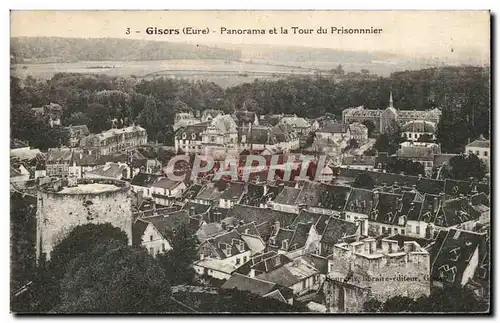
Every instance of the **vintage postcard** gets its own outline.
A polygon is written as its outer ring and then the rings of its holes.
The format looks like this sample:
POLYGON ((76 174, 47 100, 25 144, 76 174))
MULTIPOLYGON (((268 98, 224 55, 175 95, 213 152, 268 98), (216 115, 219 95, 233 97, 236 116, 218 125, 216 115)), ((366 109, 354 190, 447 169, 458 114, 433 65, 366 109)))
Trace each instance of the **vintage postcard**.
POLYGON ((491 102, 490 11, 15 11, 11 11, 10 66, 10 173, 11 313, 114 313, 215 314, 234 313, 326 314, 389 313, 490 313, 491 102))

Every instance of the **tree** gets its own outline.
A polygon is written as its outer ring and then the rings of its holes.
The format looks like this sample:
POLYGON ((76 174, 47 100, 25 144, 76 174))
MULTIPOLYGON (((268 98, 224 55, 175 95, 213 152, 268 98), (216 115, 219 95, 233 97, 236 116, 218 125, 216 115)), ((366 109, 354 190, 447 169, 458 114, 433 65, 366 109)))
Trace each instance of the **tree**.
POLYGON ((88 116, 81 112, 74 112, 76 113, 72 113, 66 123, 69 125, 88 125, 90 122, 90 120, 88 116))
POLYGON ((378 312, 381 310, 383 303, 374 298, 371 298, 363 304, 363 312, 378 312))
POLYGON ((369 120, 366 120, 361 123, 366 126, 368 131, 368 137, 371 137, 376 128, 376 127, 373 121, 369 120))
POLYGON ((110 129, 111 122, 112 118, 112 111, 107 107, 101 104, 97 103, 92 103, 88 105, 88 109, 87 111, 89 119, 88 127, 91 133, 99 133, 110 129))
POLYGON ((367 173, 362 173, 358 175, 357 175, 353 183, 352 184, 353 187, 360 188, 369 189, 373 189, 376 183, 374 179, 367 173))
POLYGON ((158 261, 162 268, 170 284, 174 285, 190 283, 193 281, 195 273, 192 265, 197 257, 196 238, 190 229, 187 223, 180 223, 174 226, 174 230, 166 233, 171 244, 172 249, 164 254, 161 254, 157 256, 158 261))
POLYGON ((109 223, 101 224, 94 224, 90 223, 75 227, 68 236, 61 240, 54 248, 51 253, 50 269, 56 278, 62 278, 66 272, 68 266, 70 262, 81 254, 97 246, 109 243, 111 241, 117 241, 124 245, 128 245, 128 237, 125 232, 113 226, 109 223))
POLYGON ((416 176, 419 175, 425 175, 425 167, 421 163, 410 160, 404 159, 395 158, 391 158, 386 165, 386 171, 393 173, 403 173, 406 175, 416 176))
POLYGON ((61 304, 55 308, 55 312, 72 313, 126 313, 149 312, 169 312, 171 290, 164 272, 152 256, 143 249, 124 245, 119 241, 111 241, 77 257, 69 265, 68 271, 61 283, 61 304))
POLYGON ((450 159, 450 165, 451 169, 449 173, 452 179, 463 180, 467 180, 471 178, 482 180, 486 173, 486 166, 482 160, 478 156, 474 154, 461 154, 450 159))

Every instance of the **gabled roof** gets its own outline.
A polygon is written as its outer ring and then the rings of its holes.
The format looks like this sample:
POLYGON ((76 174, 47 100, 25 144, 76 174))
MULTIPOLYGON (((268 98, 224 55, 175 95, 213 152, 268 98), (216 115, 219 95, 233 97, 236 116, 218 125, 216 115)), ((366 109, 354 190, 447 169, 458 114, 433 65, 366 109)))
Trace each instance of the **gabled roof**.
POLYGON ((174 181, 168 178, 160 178, 160 179, 151 185, 151 187, 154 187, 168 189, 173 189, 177 187, 182 181, 174 181))
POLYGON ((298 258, 293 261, 271 272, 259 275, 259 279, 269 281, 285 287, 290 287, 299 282, 305 279, 314 275, 319 274, 319 272, 314 266, 310 264, 302 258, 298 258))
POLYGON ((292 205, 296 204, 297 197, 298 197, 301 191, 302 190, 297 188, 287 187, 285 185, 281 191, 276 197, 274 200, 275 203, 281 204, 292 205))
POLYGON ((210 237, 222 234, 225 230, 223 228, 221 224, 215 222, 213 223, 205 223, 196 231, 196 235, 198 239, 199 242, 203 242, 210 237))
POLYGON ((148 217, 144 217, 140 220, 151 223, 166 239, 165 232, 167 231, 171 231, 181 224, 190 222, 189 221, 188 213, 182 210, 181 211, 177 211, 163 215, 159 215, 148 217))
POLYGON ((209 205, 187 201, 184 205, 182 209, 185 210, 189 213, 192 211, 190 210, 194 210, 194 215, 197 215, 206 213, 211 207, 211 205, 209 205))
POLYGON ((484 139, 485 138, 481 136, 480 138, 470 143, 466 146, 467 148, 471 147, 484 148, 490 148, 490 140, 484 139))
POLYGON ((296 225, 294 233, 291 239, 288 243, 288 251, 299 249, 304 247, 309 235, 310 228, 311 228, 313 224, 311 223, 302 223, 300 222, 296 225))
POLYGON ((277 288, 276 283, 265 281, 259 278, 252 278, 238 273, 234 273, 222 286, 223 289, 236 289, 242 291, 247 291, 251 293, 256 295, 263 296, 271 292, 277 288))
POLYGON ((354 212, 367 215, 370 214, 373 203, 373 192, 370 190, 352 187, 344 210, 348 212, 354 212))
POLYGON ((246 184, 242 182, 230 182, 227 187, 222 193, 220 197, 221 199, 232 200, 234 201, 239 199, 242 195, 244 193, 246 184))
POLYGON ((203 189, 199 191, 198 195, 196 195, 196 199, 198 199, 212 201, 218 200, 222 195, 223 191, 220 191, 217 186, 211 183, 207 185, 205 185, 203 189))
POLYGON ((447 200, 439 211, 436 217, 435 222, 436 225, 444 227, 448 227, 463 223, 478 218, 480 214, 474 211, 471 204, 469 204, 469 200, 466 198, 459 198, 455 199, 447 200))
POLYGON ((143 187, 148 187, 146 188, 152 187, 153 184, 160 180, 160 179, 164 177, 161 175, 145 173, 139 172, 138 174, 133 177, 131 181, 131 185, 143 187))
POLYGON ((317 130, 317 132, 332 133, 346 133, 348 130, 348 126, 345 124, 343 123, 331 122, 325 126, 317 130))
POLYGON ((120 179, 123 177, 124 171, 126 171, 128 167, 126 164, 108 163, 108 164, 100 166, 90 171, 87 171, 86 176, 90 175, 102 177, 120 179))
POLYGON ((401 131, 404 132, 429 133, 433 133, 436 132, 436 125, 432 122, 421 120, 414 120, 408 122, 402 126, 401 131))
POLYGON ((472 182, 466 181, 462 181, 449 179, 445 179, 444 191, 447 196, 453 196, 457 197, 461 195, 466 195, 474 193, 476 193, 478 188, 476 184, 472 182))
POLYGON ((209 238, 205 241, 211 244, 214 248, 220 258, 223 259, 239 254, 246 251, 249 251, 250 249, 244 240, 241 239, 241 234, 235 230, 230 231, 214 237, 209 238), (243 251, 239 251, 234 242, 236 240, 241 240, 243 243, 243 251), (222 248, 226 245, 231 247, 230 251, 231 251, 230 255, 226 255, 222 248))
POLYGON ((133 245, 141 245, 144 232, 149 224, 149 222, 141 220, 142 219, 137 219, 132 226, 132 241, 133 245))
POLYGON ((454 284, 460 284, 465 270, 471 259, 475 251, 486 238, 486 234, 481 234, 473 232, 454 229, 447 231, 441 231, 438 235, 436 242, 431 251, 431 275, 432 279, 443 282, 454 284))
POLYGON ((324 232, 321 238, 321 242, 329 245, 333 245, 342 242, 342 238, 356 234, 359 224, 347 221, 334 217, 330 217, 324 232))
POLYGON ((241 234, 246 234, 260 237, 260 234, 256 227, 255 222, 250 222, 252 223, 247 223, 239 226, 234 229, 239 232, 241 234))
POLYGON ((330 216, 325 214, 311 212, 306 210, 302 210, 299 214, 295 219, 291 226, 292 228, 296 228, 300 223, 305 224, 310 224, 314 225, 316 230, 320 235, 323 234, 325 227, 326 229, 326 224, 330 216))
POLYGON ((378 199, 379 200, 375 199, 375 204, 371 211, 370 218, 372 220, 380 223, 391 224, 397 223, 398 219, 398 214, 400 209, 402 205, 402 194, 382 193, 382 192, 378 194, 378 199))
POLYGON ((182 196, 182 199, 195 199, 198 194, 203 187, 202 185, 198 184, 193 184, 187 188, 184 192, 182 196))
POLYGON ((264 185, 260 184, 258 184, 248 183, 247 190, 242 197, 240 201, 241 204, 255 206, 259 206, 262 201, 263 196, 264 196, 265 189, 264 185))
POLYGON ((237 204, 228 212, 228 217, 233 217, 238 220, 242 220, 246 223, 254 222, 257 226, 265 222, 269 223, 274 224, 275 221, 280 221, 282 226, 286 226, 292 223, 296 216, 296 214, 273 210, 272 209, 249 206, 237 204))
POLYGON ((54 162, 59 162, 63 161, 67 163, 70 163, 72 159, 73 155, 73 150, 68 148, 49 148, 49 149, 46 155, 46 160, 47 164, 50 164, 54 162))

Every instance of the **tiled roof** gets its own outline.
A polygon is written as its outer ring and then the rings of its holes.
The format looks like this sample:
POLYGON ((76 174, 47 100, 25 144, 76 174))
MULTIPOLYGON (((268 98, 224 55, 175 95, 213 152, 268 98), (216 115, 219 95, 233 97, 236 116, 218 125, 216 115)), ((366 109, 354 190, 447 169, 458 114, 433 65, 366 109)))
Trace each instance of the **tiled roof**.
POLYGON ((187 188, 184 192, 182 196, 182 199, 195 199, 198 194, 203 187, 202 185, 198 184, 193 184, 187 188))
POLYGON ((350 212, 354 212, 369 215, 373 204, 373 192, 370 190, 358 188, 351 188, 351 190, 347 201, 344 210, 350 212))
POLYGON ((490 140, 483 140, 479 139, 472 142, 466 146, 467 148, 471 147, 484 148, 490 148, 490 140))
POLYGON ((90 171, 87 171, 86 174, 88 176, 94 176, 110 178, 121 179, 126 171, 127 171, 128 166, 125 164, 108 163, 108 164, 100 166, 90 171))
POLYGON ((347 125, 343 123, 331 122, 325 126, 317 130, 317 132, 332 133, 346 133, 348 129, 347 125))
POLYGON ((165 231, 171 231, 176 228, 180 224, 189 222, 189 218, 187 212, 180 210, 182 211, 177 211, 163 215, 160 215, 140 218, 143 221, 152 223, 155 227, 161 234, 165 236, 165 231))
POLYGON ((155 182, 152 186, 153 187, 168 189, 173 189, 178 186, 181 182, 182 181, 172 181, 171 179, 167 178, 162 178, 158 180, 160 181, 155 182))
POLYGON ((222 286, 223 289, 236 289, 242 291, 247 291, 251 293, 256 295, 263 296, 269 293, 277 288, 275 283, 270 282, 262 280, 259 278, 251 278, 247 276, 238 273, 234 273, 222 286))
POLYGON ((211 205, 209 205, 188 201, 184 204, 183 209, 184 210, 186 210, 189 214, 193 208, 194 211, 194 215, 197 215, 206 213, 211 207, 211 205))
POLYGON ((228 212, 228 217, 231 216, 238 220, 242 220, 246 223, 254 222, 258 226, 263 223, 267 222, 273 225, 275 221, 280 221, 281 225, 286 227, 292 223, 296 216, 295 214, 278 211, 266 208, 262 208, 237 204, 228 212))
POLYGON ((240 201, 241 204, 255 206, 259 206, 262 201, 262 199, 264 195, 265 189, 264 185, 260 184, 258 184, 248 183, 247 190, 245 194, 243 196, 240 201))
POLYGON ((151 186, 162 178, 163 178, 161 175, 145 173, 139 172, 138 174, 133 177, 131 181, 131 185, 143 187, 151 187, 151 186))
POLYGON ((230 182, 227 188, 222 193, 220 197, 222 199, 233 200, 233 201, 237 200, 241 197, 245 190, 245 183, 241 182, 230 182))
POLYGON ((375 204, 371 211, 370 218, 373 222, 374 221, 381 223, 389 224, 393 224, 397 223, 398 219, 398 213, 400 208, 402 204, 402 195, 398 194, 386 193, 378 193, 378 202, 375 196, 375 204))
POLYGON ((435 280, 452 284, 461 284, 462 278, 465 270, 474 252, 486 238, 486 234, 480 234, 468 231, 451 229, 447 232, 443 231, 440 232, 432 249, 431 254, 431 277, 435 280))
POLYGON ((246 251, 250 250, 248 246, 245 241, 241 239, 241 235, 237 230, 232 230, 232 231, 213 237, 207 239, 206 242, 209 242, 215 249, 220 258, 222 259, 236 255, 246 251), (235 244, 235 240, 241 240, 243 244, 243 249, 244 250, 240 251, 235 244), (226 255, 222 249, 225 244, 231 247, 229 255, 226 255))
POLYGON ((69 163, 71 162, 73 155, 73 150, 71 149, 65 148, 59 149, 61 148, 49 148, 49 149, 46 155, 46 160, 47 164, 51 164, 55 162, 58 162, 63 161, 69 163))
POLYGON ((212 183, 209 184, 205 186, 202 190, 201 189, 196 197, 196 199, 198 199, 212 201, 218 200, 221 196, 223 192, 219 190, 217 186, 212 183))
POLYGON ((436 125, 432 122, 421 120, 414 120, 408 122, 402 126, 401 131, 404 132, 408 132, 427 133, 432 133, 436 132, 436 125))
POLYGON ((287 264, 271 272, 259 275, 259 279, 268 281, 273 282, 281 286, 288 287, 292 286, 297 283, 307 278, 319 273, 319 271, 313 266, 303 259, 299 258, 294 261, 287 264))
POLYGON ((297 197, 298 197, 302 189, 298 189, 290 187, 284 187, 274 200, 275 203, 290 205, 292 205, 296 204, 297 197))
POLYGON ((305 224, 311 224, 315 226, 316 230, 320 235, 323 234, 329 215, 311 212, 303 209, 295 219, 291 226, 293 228, 297 228, 298 224, 302 223, 305 224))
POLYGON ((215 223, 206 223, 201 226, 196 232, 196 236, 197 236, 199 242, 203 242, 207 239, 213 236, 215 236, 223 233, 224 231, 221 224, 217 223, 213 222, 215 223))
POLYGON ((330 217, 324 232, 321 238, 321 242, 326 244, 331 245, 342 242, 342 238, 352 235, 356 234, 359 224, 347 221, 334 217, 330 217))

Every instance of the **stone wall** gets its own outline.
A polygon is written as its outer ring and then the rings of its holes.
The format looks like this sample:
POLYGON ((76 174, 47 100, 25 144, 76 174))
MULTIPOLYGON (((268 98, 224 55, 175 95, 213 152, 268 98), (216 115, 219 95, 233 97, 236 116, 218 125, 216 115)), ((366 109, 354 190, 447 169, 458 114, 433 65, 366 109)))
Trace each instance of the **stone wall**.
MULTIPOLYGON (((129 193, 130 188, 125 182, 115 181, 122 187, 117 187, 117 190, 99 193, 77 194, 62 194, 42 188, 38 194, 37 225, 37 241, 36 250, 38 259, 42 253, 46 253, 48 260, 50 257, 50 253, 56 245, 70 233, 76 226, 91 223, 98 224, 109 223, 125 232, 129 239, 129 243, 132 244, 132 225, 133 217, 131 207, 131 197, 129 193)), ((114 182, 107 180, 96 180, 92 182, 100 182, 110 184, 114 182)))

